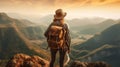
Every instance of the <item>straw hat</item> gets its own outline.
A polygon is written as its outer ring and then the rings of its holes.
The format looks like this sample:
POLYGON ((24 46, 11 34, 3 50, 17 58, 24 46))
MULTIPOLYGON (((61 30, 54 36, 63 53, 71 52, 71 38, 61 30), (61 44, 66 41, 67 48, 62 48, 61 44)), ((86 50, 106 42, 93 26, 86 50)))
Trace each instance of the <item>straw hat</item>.
POLYGON ((68 13, 62 11, 64 10, 61 9, 57 9, 55 12, 54 18, 57 19, 63 19, 66 15, 68 13))

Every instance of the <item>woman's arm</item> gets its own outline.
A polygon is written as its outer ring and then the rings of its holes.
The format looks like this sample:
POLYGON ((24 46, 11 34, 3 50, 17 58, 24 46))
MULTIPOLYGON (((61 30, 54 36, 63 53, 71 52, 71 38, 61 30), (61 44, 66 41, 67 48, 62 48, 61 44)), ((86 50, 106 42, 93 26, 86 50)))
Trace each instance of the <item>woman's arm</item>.
POLYGON ((65 24, 66 30, 65 40, 67 45, 68 45, 68 50, 70 50, 71 39, 70 32, 70 31, 67 24, 65 24))

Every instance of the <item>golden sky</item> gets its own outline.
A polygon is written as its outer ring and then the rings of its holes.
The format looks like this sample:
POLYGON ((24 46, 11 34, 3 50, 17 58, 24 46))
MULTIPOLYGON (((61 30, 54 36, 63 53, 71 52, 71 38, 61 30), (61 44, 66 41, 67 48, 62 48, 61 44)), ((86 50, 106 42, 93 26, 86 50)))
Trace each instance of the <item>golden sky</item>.
POLYGON ((66 17, 70 18, 74 18, 78 17, 76 18, 83 17, 91 17, 95 16, 111 18, 120 18, 120 0, 0 0, 0 12, 10 12, 14 13, 15 11, 15 13, 30 14, 41 15, 54 14, 54 11, 59 8, 65 9, 63 10, 66 11, 68 16, 66 17))

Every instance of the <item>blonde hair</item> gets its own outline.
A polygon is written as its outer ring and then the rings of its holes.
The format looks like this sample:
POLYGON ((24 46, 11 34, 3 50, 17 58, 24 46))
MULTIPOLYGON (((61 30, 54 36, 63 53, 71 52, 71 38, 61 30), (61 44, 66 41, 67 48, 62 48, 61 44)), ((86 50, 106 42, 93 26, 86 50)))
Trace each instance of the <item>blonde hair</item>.
POLYGON ((53 22, 60 21, 61 24, 64 24, 64 19, 55 19, 54 17, 53 22))

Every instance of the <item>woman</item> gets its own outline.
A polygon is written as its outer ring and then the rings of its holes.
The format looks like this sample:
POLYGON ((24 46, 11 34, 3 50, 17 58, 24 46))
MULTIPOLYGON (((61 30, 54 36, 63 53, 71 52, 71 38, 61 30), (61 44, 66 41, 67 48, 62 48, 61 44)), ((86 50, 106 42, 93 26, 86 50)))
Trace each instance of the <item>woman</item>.
POLYGON ((60 59, 59 64, 60 62, 60 67, 63 67, 64 65, 64 59, 67 51, 69 54, 70 50, 70 46, 71 40, 68 26, 64 21, 64 17, 66 16, 66 12, 62 12, 64 11, 62 9, 58 9, 55 11, 54 20, 53 21, 49 26, 44 35, 45 35, 46 38, 48 38, 48 33, 50 29, 51 26, 55 24, 60 25, 62 25, 66 32, 64 38, 65 38, 64 42, 64 46, 63 44, 62 48, 55 48, 57 49, 50 47, 51 54, 51 58, 50 67, 53 67, 54 65, 55 60, 57 51, 59 51, 60 58, 58 59, 60 59))

